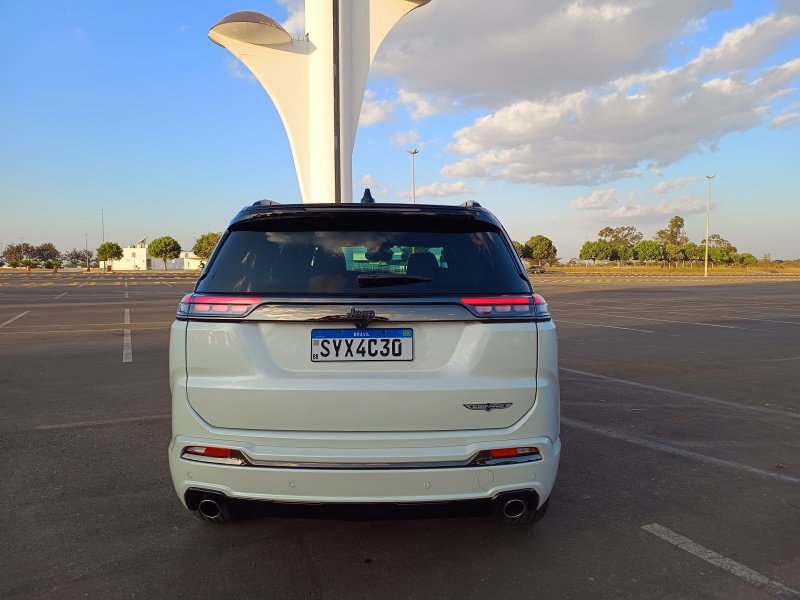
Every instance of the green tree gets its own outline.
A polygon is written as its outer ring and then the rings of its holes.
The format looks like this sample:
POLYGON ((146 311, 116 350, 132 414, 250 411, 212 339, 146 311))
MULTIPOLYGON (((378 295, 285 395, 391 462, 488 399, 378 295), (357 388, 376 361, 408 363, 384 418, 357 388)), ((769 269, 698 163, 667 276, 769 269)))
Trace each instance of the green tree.
POLYGON ((753 255, 749 253, 742 253, 739 258, 742 265, 747 266, 754 266, 758 264, 758 259, 753 255))
POLYGON ((516 241, 512 241, 515 250, 519 257, 527 259, 531 258, 531 250, 528 246, 516 241))
POLYGON ((587 241, 580 250, 579 258, 583 260, 591 260, 595 261, 600 260, 609 260, 612 256, 612 249, 607 241, 601 240, 591 242, 587 241))
POLYGON ((221 233, 208 232, 208 233, 201 235, 194 244, 193 249, 194 254, 200 258, 206 261, 209 259, 215 248, 221 236, 221 233))
POLYGON ((673 262, 677 265, 678 261, 683 260, 685 257, 681 247, 675 244, 669 243, 665 245, 665 255, 670 264, 673 262))
POLYGON ((80 250, 74 247, 72 250, 64 252, 62 256, 63 261, 68 265, 73 267, 80 266, 86 262, 86 254, 85 250, 80 250))
POLYGON ((174 259, 179 257, 182 249, 179 243, 173 238, 169 236, 165 236, 153 240, 147 247, 147 252, 152 256, 156 258, 161 258, 164 262, 164 270, 167 271, 167 260, 174 259))
POLYGON ((633 251, 632 247, 624 244, 619 244, 612 248, 612 254, 611 259, 618 261, 619 265, 622 266, 622 263, 630 260, 633 256, 633 251))
POLYGON ((626 227, 617 227, 615 228, 607 227, 603 229, 598 233, 599 239, 607 241, 613 248, 622 245, 632 248, 643 239, 643 234, 637 231, 635 227, 628 226, 626 227))
POLYGON ((60 253, 53 243, 47 242, 38 246, 32 246, 30 249, 30 257, 40 262, 57 261, 60 257, 60 253))
POLYGON ((682 249, 685 259, 691 261, 693 264, 695 260, 696 261, 704 260, 704 247, 696 244, 692 242, 689 242, 683 246, 682 249))
POLYGON ((557 256, 557 250, 550 239, 542 235, 538 235, 531 237, 524 245, 530 249, 530 258, 538 261, 539 265, 541 265, 542 261, 555 261, 557 256))
POLYGON ((643 240, 634 247, 634 255, 637 259, 645 262, 662 260, 665 252, 664 247, 656 241, 650 240, 643 240))
POLYGON ((112 262, 116 260, 120 260, 123 256, 123 250, 120 245, 114 242, 106 242, 97 247, 97 257, 99 261, 112 262))
POLYGON ((689 241, 684 231, 684 219, 679 216, 675 216, 670 220, 667 228, 656 232, 654 239, 662 245, 665 246, 669 244, 675 245, 681 247, 689 241))

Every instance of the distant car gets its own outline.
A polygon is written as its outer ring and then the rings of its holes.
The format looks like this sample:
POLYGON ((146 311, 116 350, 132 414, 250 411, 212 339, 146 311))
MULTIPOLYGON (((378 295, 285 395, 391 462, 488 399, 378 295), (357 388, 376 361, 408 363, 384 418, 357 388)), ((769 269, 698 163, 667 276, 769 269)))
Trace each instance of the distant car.
POLYGON ((530 273, 537 274, 544 273, 546 272, 544 267, 540 266, 533 266, 528 269, 529 274, 530 273))
POLYGON ((207 523, 225 522, 248 504, 393 505, 483 504, 506 523, 533 523, 545 514, 560 459, 559 392, 556 331, 547 303, 533 289, 503 227, 491 213, 474 202, 461 206, 351 204, 281 205, 266 201, 244 208, 224 232, 193 292, 182 299, 172 331, 169 359, 173 409, 169 459, 174 487, 184 505, 207 523))

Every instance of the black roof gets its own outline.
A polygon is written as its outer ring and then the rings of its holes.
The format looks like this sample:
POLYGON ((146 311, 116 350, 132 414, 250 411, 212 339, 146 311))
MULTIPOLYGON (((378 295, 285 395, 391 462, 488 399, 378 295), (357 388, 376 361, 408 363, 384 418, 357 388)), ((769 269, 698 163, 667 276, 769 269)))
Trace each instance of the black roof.
POLYGON ((360 216, 379 213, 409 216, 416 215, 425 215, 429 216, 444 215, 470 218, 491 223, 497 226, 502 227, 494 215, 475 201, 470 201, 458 206, 432 205, 423 204, 355 203, 283 204, 268 200, 263 200, 243 208, 230 222, 229 227, 246 220, 284 216, 292 216, 296 217, 318 215, 347 213, 360 216))

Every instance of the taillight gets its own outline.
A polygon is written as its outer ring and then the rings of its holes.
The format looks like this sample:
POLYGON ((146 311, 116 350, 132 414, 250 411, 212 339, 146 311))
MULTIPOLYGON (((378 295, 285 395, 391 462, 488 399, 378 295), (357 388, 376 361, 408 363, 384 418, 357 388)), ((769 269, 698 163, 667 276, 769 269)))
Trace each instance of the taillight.
POLYGON ((205 456, 217 458, 228 458, 231 454, 231 449, 225 448, 198 446, 185 447, 184 452, 190 454, 201 456, 205 456))
POLYGON ((179 305, 178 315, 183 316, 212 317, 244 317, 262 302, 262 298, 257 298, 245 296, 221 296, 189 294, 182 299, 179 305))
POLYGON ((236 466, 247 466, 250 464, 241 451, 219 447, 197 446, 188 446, 183 449, 181 458, 191 461, 236 466))
POLYGON ((494 458, 503 458, 534 455, 535 454, 539 454, 538 448, 534 447, 517 447, 513 448, 493 449, 489 451, 493 459, 494 458))
POLYGON ((527 446, 516 447, 500 448, 480 451, 471 459, 470 466, 499 466, 513 464, 517 464, 542 460, 541 453, 537 447, 527 446))
POLYGON ((534 293, 533 295, 519 296, 475 297, 467 297, 461 299, 462 304, 478 317, 517 318, 533 317, 540 319, 550 319, 550 313, 546 301, 540 296, 534 293))

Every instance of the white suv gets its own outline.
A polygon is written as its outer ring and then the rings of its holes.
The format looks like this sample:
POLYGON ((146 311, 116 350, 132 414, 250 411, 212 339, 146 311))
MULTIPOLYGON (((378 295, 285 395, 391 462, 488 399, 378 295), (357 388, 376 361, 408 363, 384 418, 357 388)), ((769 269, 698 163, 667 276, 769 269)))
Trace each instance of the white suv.
POLYGON ((193 292, 182 299, 170 340, 170 382, 172 394, 172 436, 168 456, 174 486, 183 504, 207 522, 225 522, 250 506, 274 503, 298 505, 484 505, 507 523, 535 522, 545 515, 560 456, 560 410, 556 332, 547 304, 533 289, 503 227, 492 214, 473 201, 459 207, 361 204, 283 205, 264 200, 242 210, 227 227, 193 292))

